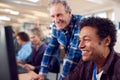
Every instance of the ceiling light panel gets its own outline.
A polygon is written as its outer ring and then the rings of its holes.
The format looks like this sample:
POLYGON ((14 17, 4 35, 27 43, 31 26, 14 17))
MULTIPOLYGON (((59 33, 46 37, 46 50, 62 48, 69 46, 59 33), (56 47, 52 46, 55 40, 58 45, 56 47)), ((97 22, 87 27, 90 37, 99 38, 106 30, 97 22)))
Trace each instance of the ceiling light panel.
POLYGON ((39 1, 40 0, 29 0, 27 1, 34 2, 35 3, 39 1))
POLYGON ((6 16, 0 15, 0 20, 6 21, 10 21, 12 19, 10 17, 6 16))
POLYGON ((14 10, 8 9, 4 9, 4 11, 14 15, 19 15, 21 13, 19 12, 14 10))

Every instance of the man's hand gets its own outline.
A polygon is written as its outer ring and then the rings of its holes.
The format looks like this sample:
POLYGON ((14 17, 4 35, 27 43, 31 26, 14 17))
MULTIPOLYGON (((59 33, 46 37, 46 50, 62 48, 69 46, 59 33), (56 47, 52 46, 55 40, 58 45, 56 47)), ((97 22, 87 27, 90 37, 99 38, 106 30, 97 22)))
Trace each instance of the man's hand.
POLYGON ((31 78, 30 80, 45 80, 45 78, 44 74, 38 74, 38 75, 31 78))

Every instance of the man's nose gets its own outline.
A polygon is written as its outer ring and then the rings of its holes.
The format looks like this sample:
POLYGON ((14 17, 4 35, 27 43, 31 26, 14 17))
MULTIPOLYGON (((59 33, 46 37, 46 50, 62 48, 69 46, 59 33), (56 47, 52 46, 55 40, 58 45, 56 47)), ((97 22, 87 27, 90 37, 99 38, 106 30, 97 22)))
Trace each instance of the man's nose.
POLYGON ((81 41, 79 45, 79 48, 82 49, 85 47, 84 41, 81 41))

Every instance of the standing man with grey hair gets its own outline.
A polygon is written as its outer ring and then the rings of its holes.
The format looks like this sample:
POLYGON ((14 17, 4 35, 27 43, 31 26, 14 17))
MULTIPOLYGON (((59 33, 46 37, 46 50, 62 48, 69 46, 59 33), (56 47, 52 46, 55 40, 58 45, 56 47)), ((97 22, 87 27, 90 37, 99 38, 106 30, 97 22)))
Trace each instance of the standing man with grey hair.
POLYGON ((59 45, 62 45, 64 48, 67 55, 65 63, 63 66, 63 69, 60 76, 59 80, 64 80, 64 79, 68 74, 71 70, 73 70, 80 59, 81 57, 81 52, 79 48, 78 47, 79 42, 79 38, 78 36, 80 31, 78 30, 80 30, 78 25, 79 25, 81 18, 81 16, 79 15, 74 15, 71 13, 71 9, 66 1, 67 0, 52 0, 52 1, 49 6, 50 8, 50 15, 53 23, 51 24, 52 26, 52 36, 47 48, 44 54, 42 61, 40 70, 39 74, 40 75, 35 77, 31 80, 44 80, 44 77, 48 71, 48 68, 52 57, 50 56, 54 56, 58 54, 54 53, 54 51, 58 49, 59 45))

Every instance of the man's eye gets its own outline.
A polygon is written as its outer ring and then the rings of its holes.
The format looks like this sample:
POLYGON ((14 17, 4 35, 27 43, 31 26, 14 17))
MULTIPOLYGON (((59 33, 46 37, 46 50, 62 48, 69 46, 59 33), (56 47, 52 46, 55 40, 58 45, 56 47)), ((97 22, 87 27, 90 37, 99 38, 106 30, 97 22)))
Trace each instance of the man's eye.
POLYGON ((63 16, 61 14, 57 14, 57 17, 63 16))
POLYGON ((84 39, 85 42, 89 42, 91 40, 89 39, 84 39))
POLYGON ((54 16, 51 16, 51 18, 54 18, 54 16))

